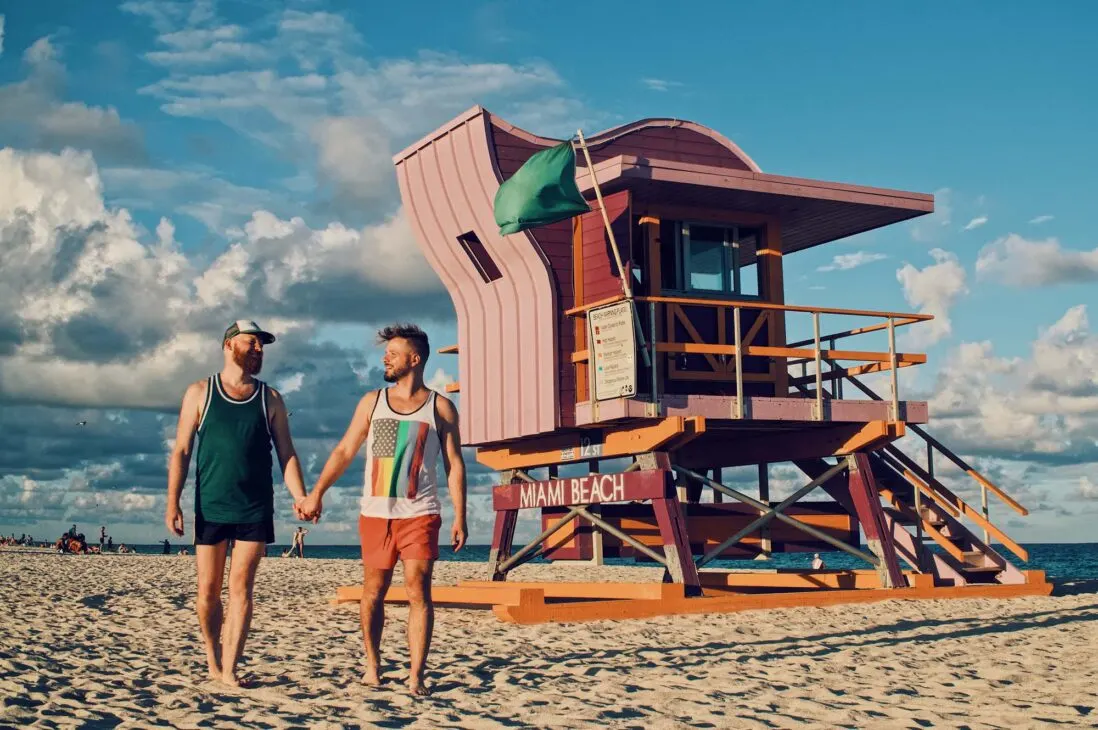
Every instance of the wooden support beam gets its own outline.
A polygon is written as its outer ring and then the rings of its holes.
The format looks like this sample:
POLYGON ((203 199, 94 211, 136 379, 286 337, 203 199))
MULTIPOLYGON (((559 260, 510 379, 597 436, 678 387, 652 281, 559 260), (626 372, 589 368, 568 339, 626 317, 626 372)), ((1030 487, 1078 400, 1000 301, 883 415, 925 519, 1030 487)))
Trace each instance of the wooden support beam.
POLYGON ((885 523, 879 495, 868 455, 864 453, 856 453, 848 458, 850 466, 848 478, 850 494, 866 537, 867 546, 880 559, 879 568, 882 586, 888 588, 903 587, 906 583, 896 553, 891 532, 885 523))
POLYGON ((872 451, 902 436, 905 427, 901 422, 873 421, 868 423, 840 423, 797 430, 785 430, 748 437, 737 431, 709 432, 706 438, 690 443, 678 451, 677 462, 699 468, 708 468, 764 462, 772 463, 817 457, 836 456, 862 451, 872 451))
POLYGON ((587 460, 591 458, 611 458, 657 450, 664 444, 684 434, 691 426, 687 417, 675 416, 648 423, 583 430, 548 435, 542 438, 533 438, 511 445, 478 449, 477 461, 496 471, 544 466, 551 464, 587 460))
POLYGON ((438 349, 435 351, 439 354, 458 354, 459 350, 459 346, 455 344, 455 345, 446 346, 438 349))

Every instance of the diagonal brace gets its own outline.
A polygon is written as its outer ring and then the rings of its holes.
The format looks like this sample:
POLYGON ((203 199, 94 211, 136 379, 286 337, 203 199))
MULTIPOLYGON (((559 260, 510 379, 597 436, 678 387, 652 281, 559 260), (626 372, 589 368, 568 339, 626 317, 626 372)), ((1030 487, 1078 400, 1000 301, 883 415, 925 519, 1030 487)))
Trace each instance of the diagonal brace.
MULTIPOLYGON (((793 518, 781 513, 776 513, 775 517, 789 525, 833 546, 837 549, 860 558, 876 568, 881 561, 876 556, 854 548, 813 527, 793 518)), ((675 470, 708 485, 714 489, 763 511, 771 511, 769 506, 743 493, 733 489, 684 467, 676 465, 675 470)))
POLYGON ((711 550, 698 560, 696 564, 699 568, 715 559, 727 548, 737 543, 752 532, 776 518, 787 508, 837 474, 847 468, 846 459, 841 459, 838 463, 797 491, 778 505, 761 516, 711 550))
POLYGON ((648 557, 666 568, 667 560, 649 547, 588 511, 585 506, 577 506, 572 509, 593 525, 622 541, 630 545, 648 557))
POLYGON ((582 507, 572 507, 569 512, 554 523, 520 550, 505 561, 497 568, 497 573, 502 574, 526 560, 522 560, 542 544, 546 540, 560 530, 581 512, 582 507))

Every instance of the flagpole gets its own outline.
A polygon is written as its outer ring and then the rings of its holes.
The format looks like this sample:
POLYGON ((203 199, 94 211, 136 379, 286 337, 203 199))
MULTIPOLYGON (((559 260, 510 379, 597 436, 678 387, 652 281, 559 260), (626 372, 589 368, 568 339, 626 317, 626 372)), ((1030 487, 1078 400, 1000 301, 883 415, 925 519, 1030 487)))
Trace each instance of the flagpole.
POLYGON ((632 287, 624 269, 620 253, 602 195, 593 164, 581 128, 577 132, 581 148, 584 154, 591 180, 614 256, 622 283, 626 299, 630 302, 635 328, 640 340, 640 350, 646 367, 652 367, 648 354, 647 345, 636 308, 633 299, 632 287))

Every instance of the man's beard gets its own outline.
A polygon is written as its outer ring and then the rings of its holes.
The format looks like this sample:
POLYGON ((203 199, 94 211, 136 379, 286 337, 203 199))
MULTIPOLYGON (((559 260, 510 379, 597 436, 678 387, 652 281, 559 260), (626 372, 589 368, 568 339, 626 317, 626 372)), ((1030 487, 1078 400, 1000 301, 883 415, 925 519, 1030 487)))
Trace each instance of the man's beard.
POLYGON ((383 378, 386 382, 393 383, 398 381, 407 374, 411 370, 407 369, 400 370, 396 369, 391 370, 387 369, 383 373, 383 378))
POLYGON ((262 368, 263 353, 252 350, 247 350, 243 352, 234 350, 233 357, 234 362, 248 375, 256 375, 260 373, 262 368))

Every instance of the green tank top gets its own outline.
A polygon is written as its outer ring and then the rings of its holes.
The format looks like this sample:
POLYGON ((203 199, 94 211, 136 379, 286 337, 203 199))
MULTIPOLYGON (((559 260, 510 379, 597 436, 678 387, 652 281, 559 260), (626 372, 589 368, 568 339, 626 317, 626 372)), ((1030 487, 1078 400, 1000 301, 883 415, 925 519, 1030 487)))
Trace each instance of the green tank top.
POLYGON ((195 515, 198 519, 218 523, 251 523, 269 520, 273 515, 272 441, 267 414, 267 386, 257 380, 255 392, 246 400, 234 400, 227 395, 222 386, 219 374, 209 377, 206 403, 198 430, 195 515))

